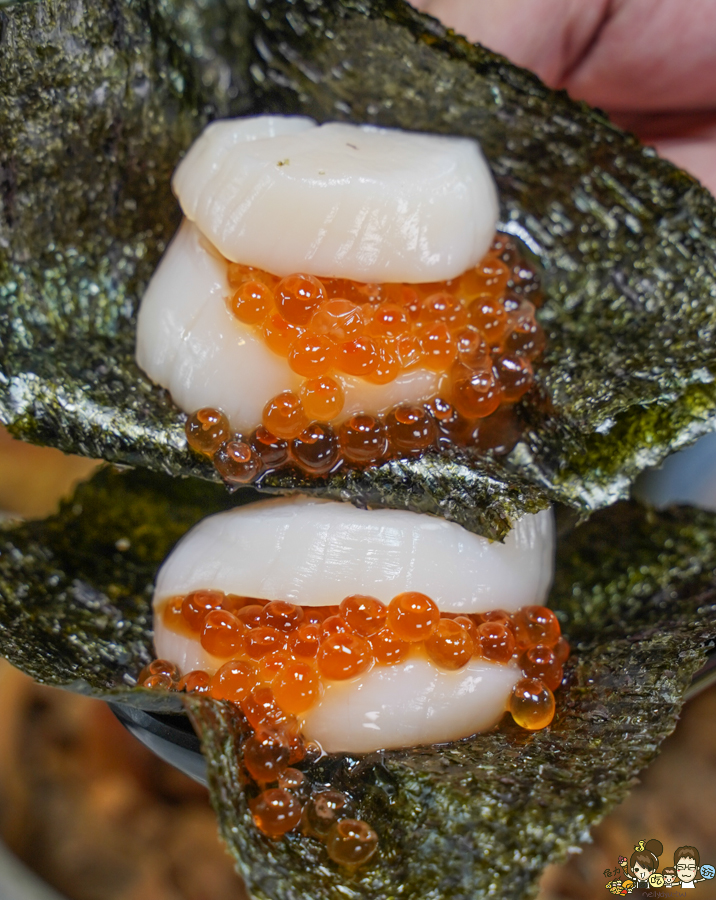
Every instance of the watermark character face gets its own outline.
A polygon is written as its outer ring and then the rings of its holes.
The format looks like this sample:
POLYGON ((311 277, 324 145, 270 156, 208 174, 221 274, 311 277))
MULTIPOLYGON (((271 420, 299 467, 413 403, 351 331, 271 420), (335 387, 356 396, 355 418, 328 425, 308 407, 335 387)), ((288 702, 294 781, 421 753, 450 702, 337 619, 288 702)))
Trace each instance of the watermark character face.
POLYGON ((677 876, 682 883, 690 883, 694 881, 698 871, 695 860, 689 857, 683 857, 676 865, 677 876))

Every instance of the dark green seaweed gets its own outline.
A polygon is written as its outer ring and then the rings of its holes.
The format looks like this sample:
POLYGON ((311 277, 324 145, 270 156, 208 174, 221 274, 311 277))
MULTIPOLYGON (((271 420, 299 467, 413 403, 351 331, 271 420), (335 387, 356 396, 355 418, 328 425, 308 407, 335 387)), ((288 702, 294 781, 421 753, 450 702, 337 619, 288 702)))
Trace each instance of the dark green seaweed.
MULTIPOLYGON (((461 900, 485 897, 519 898, 533 895, 541 869, 586 839, 589 827, 624 797, 638 772, 654 757, 663 738, 673 730, 690 680, 716 638, 716 515, 686 508, 658 513, 624 501, 596 515, 559 539, 555 585, 550 600, 575 647, 558 698, 558 714, 549 729, 529 735, 505 720, 499 730, 447 745, 381 753, 359 759, 331 755, 306 769, 313 784, 329 784, 354 795, 358 814, 371 823, 381 836, 377 859, 352 876, 329 861, 322 843, 294 834, 279 842, 268 841, 252 826, 240 769, 241 720, 229 705, 193 698, 189 704, 208 758, 213 801, 223 836, 254 896, 271 900, 404 897, 461 900)), ((155 709, 167 707, 167 695, 132 688, 138 671, 151 658, 150 596, 155 570, 184 531, 204 515, 225 508, 231 501, 219 486, 140 471, 120 472, 107 468, 79 489, 75 497, 45 522, 9 524, 0 531, 0 652, 38 680, 155 709)))
POLYGON ((0 16, 0 418, 17 437, 70 451, 167 472, 215 478, 212 467, 186 451, 180 411, 137 368, 133 358, 135 311, 145 285, 179 219, 169 188, 169 173, 204 123, 218 116, 275 111, 479 137, 500 187, 502 221, 540 268, 546 301, 539 316, 550 340, 536 389, 520 405, 526 435, 507 460, 476 459, 465 452, 387 464, 363 476, 342 472, 311 482, 290 471, 268 477, 258 486, 269 491, 302 490, 370 505, 392 505, 440 514, 492 537, 502 536, 518 513, 558 500, 585 513, 623 496, 635 473, 712 427, 715 414, 714 301, 716 294, 716 204, 706 190, 583 104, 548 89, 531 74, 480 47, 470 45, 398 0, 195 0, 85 0, 45 0, 6 7, 0 16))
MULTIPOLYGON (((0 644, 2 656, 40 682, 72 688, 86 694, 123 693, 135 685, 138 672, 153 658, 151 600, 156 570, 178 540, 200 518, 228 507, 231 502, 222 488, 192 479, 176 479, 139 470, 121 474, 107 467, 78 488, 72 500, 63 502, 58 514, 44 521, 10 524, 0 528, 0 644)), ((157 697, 144 690, 136 698, 137 704, 156 708, 157 697)))

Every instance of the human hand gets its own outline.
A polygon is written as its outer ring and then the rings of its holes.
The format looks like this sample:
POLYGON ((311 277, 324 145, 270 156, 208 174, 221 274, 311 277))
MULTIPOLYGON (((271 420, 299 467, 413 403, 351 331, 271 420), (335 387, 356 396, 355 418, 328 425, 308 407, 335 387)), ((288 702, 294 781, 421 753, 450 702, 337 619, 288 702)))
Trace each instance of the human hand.
POLYGON ((655 146, 659 153, 691 173, 716 195, 716 4, 707 0, 573 0, 412 0, 414 6, 442 20, 444 24, 537 73, 549 86, 566 89, 572 96, 604 109, 616 123, 636 133, 646 143, 655 146))

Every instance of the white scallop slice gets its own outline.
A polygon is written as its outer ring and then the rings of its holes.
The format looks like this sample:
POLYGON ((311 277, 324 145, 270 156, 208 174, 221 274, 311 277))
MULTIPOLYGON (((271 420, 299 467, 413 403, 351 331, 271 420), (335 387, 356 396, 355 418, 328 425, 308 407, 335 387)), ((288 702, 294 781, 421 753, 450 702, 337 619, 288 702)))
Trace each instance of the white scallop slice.
POLYGON ((375 596, 386 604, 401 591, 418 591, 429 595, 443 612, 460 613, 481 612, 497 608, 513 611, 525 605, 543 603, 552 579, 554 537, 551 510, 521 517, 500 545, 443 519, 408 511, 384 509, 363 510, 349 504, 300 497, 279 499, 253 504, 208 517, 198 524, 183 538, 159 570, 154 597, 155 606, 167 598, 203 588, 271 600, 280 599, 309 607, 339 604, 344 597, 357 593, 375 596))
POLYGON ((174 175, 173 187, 184 212, 228 259, 260 267, 281 276, 300 271, 367 282, 418 282, 448 280, 476 265, 490 246, 498 219, 498 199, 492 175, 477 143, 469 139, 334 123, 313 127, 305 120, 271 118, 270 127, 260 118, 212 123, 189 151, 174 175))
POLYGON ((236 320, 227 309, 225 299, 229 294, 225 262, 202 237, 195 226, 185 221, 167 250, 152 278, 142 301, 137 322, 137 362, 151 380, 168 389, 175 403, 188 414, 207 405, 224 410, 235 430, 251 430, 260 423, 264 405, 279 392, 298 389, 301 379, 290 370, 286 361, 270 351, 259 334, 236 320))
MULTIPOLYGON (((256 330, 239 322, 228 310, 225 301, 230 292, 227 281, 225 261, 192 223, 185 220, 167 250, 151 280, 141 304, 137 326, 137 362, 151 380, 169 390, 175 403, 188 414, 206 406, 218 407, 226 413, 234 430, 247 433, 260 424, 264 405, 284 390, 298 391, 303 379, 291 370, 286 360, 271 351, 256 330)), ((391 384, 375 385, 355 377, 334 375, 344 387, 346 400, 341 418, 359 411, 381 416, 398 403, 421 403, 435 395, 439 382, 437 374, 417 368, 401 374, 391 384)))
POLYGON ((325 752, 369 753, 381 749, 393 749, 453 741, 488 729, 497 724, 504 713, 512 688, 523 675, 517 666, 490 663, 483 660, 474 660, 458 671, 440 670, 424 658, 414 658, 393 666, 375 666, 366 674, 352 681, 327 683, 322 701, 306 713, 302 723, 302 732, 307 739, 317 741, 325 752))

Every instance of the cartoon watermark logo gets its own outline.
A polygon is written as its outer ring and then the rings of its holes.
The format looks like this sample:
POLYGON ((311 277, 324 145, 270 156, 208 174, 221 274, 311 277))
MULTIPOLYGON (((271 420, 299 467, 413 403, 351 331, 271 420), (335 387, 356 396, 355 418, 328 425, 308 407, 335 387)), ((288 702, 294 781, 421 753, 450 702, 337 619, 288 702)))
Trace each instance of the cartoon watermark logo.
POLYGON ((699 850, 693 845, 682 845, 673 852, 673 865, 665 865, 659 872, 660 860, 664 851, 663 842, 653 839, 638 841, 630 858, 621 855, 614 870, 606 869, 603 874, 607 881, 605 887, 612 894, 622 896, 630 894, 636 889, 658 888, 673 889, 694 889, 698 883, 712 880, 716 874, 716 868, 709 864, 701 864, 699 850))

